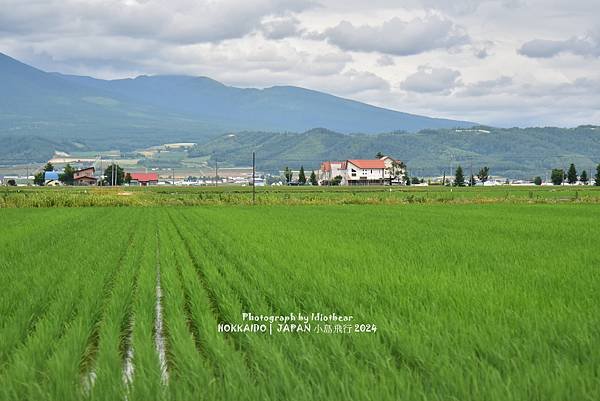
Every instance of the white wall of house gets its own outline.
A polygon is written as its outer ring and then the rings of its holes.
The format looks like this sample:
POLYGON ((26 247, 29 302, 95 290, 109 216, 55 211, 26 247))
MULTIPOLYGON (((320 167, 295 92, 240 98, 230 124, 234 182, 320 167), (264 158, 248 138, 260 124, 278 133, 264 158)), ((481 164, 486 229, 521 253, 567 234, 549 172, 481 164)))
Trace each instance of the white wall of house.
POLYGON ((389 177, 385 169, 369 169, 371 168, 366 169, 360 168, 349 161, 347 165, 346 176, 348 181, 359 181, 364 180, 368 181, 385 179, 389 177))

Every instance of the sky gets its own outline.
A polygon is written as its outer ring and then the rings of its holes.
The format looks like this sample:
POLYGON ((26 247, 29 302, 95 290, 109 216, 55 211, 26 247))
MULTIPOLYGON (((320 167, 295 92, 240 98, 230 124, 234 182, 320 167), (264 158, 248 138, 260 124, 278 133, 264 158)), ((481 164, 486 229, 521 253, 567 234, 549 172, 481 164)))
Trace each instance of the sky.
POLYGON ((229 85, 245 87, 268 87, 276 85, 293 85, 321 91, 391 109, 430 116, 462 119, 501 127, 524 126, 576 126, 582 124, 600 124, 600 1, 592 0, 196 0, 0 0, 0 52, 44 70, 110 79, 160 74, 180 74, 209 77, 229 85))

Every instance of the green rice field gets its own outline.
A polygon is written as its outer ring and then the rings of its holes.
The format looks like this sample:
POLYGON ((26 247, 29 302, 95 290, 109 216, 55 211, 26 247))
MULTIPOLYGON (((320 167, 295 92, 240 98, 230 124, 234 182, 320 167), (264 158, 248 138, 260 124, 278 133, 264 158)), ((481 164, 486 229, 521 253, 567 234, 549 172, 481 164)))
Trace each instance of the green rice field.
MULTIPOLYGON (((99 203, 32 204, 23 197, 59 196, 50 191, 7 193, 0 218, 0 400, 373 400, 500 400, 597 400, 600 393, 600 205, 595 201, 600 192, 533 192, 528 189, 510 199, 499 189, 492 198, 460 191, 434 193, 457 201, 413 201, 425 193, 404 193, 398 202, 294 202, 279 193, 276 204, 239 205, 161 206, 159 190, 122 195, 149 201, 155 207, 17 207, 22 206, 95 206, 99 203), (307 325, 245 320, 244 313, 255 317, 324 316, 330 320, 312 319, 307 325), (240 332, 221 328, 266 324, 266 332, 240 332), (341 324, 329 318, 333 315, 353 318, 341 324)), ((119 200, 117 193, 92 194, 76 190, 68 197, 109 196, 119 200)), ((346 192, 341 199, 390 195, 346 192)), ((203 192, 190 190, 170 197, 196 198, 203 192)))

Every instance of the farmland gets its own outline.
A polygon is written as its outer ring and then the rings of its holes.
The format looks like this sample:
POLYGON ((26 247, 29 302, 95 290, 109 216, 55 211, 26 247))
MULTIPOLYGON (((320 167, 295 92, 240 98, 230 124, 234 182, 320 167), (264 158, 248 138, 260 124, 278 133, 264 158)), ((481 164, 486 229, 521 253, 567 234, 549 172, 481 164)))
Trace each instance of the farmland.
MULTIPOLYGON (((600 203, 600 187, 590 186, 553 186, 536 187, 530 186, 518 187, 504 186, 492 187, 452 188, 439 186, 421 187, 398 187, 374 186, 352 187, 256 187, 255 205, 332 205, 365 204, 399 205, 415 203, 424 204, 484 204, 493 203, 524 204, 591 203, 600 203)), ((0 208, 59 207, 121 206, 189 206, 222 205, 253 205, 252 187, 235 186, 203 187, 158 187, 64 187, 58 188, 36 187, 0 187, 0 208)))
MULTIPOLYGON (((407 202, 405 193, 396 204, 338 204, 335 196, 368 198, 376 195, 329 192, 322 204, 293 203, 299 207, 286 207, 286 193, 277 193, 275 205, 214 205, 203 207, 161 207, 167 197, 157 189, 121 197, 142 200, 156 207, 0 208, 0 339, 0 399, 5 400, 185 400, 196 399, 219 400, 594 400, 600 392, 600 276, 596 267, 600 265, 597 191, 525 193, 507 201, 506 190, 476 197, 456 190, 452 201, 407 202), (315 321, 310 332, 262 332, 218 332, 219 323, 243 324, 242 315, 286 316, 294 313, 353 316, 352 324, 376 326, 376 331, 317 333, 315 321), (496 199, 491 205, 480 199, 496 199)), ((180 196, 192 198, 211 192, 191 190, 180 196)), ((37 191, 27 196, 54 196, 55 192, 37 191)), ((65 196, 90 196, 77 189, 65 196)), ((12 191, 4 198, 24 196, 12 191)))

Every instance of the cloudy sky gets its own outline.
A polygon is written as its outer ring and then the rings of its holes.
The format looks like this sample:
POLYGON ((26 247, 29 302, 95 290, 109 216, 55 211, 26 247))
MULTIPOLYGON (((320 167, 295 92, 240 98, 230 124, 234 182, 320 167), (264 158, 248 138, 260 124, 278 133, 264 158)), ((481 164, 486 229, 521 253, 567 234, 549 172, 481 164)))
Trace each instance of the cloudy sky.
POLYGON ((182 74, 207 76, 231 85, 249 87, 266 87, 274 85, 297 85, 402 111, 434 116, 465 119, 498 126, 522 126, 543 125, 572 126, 588 123, 600 124, 600 1, 594 0, 168 0, 0 0, 0 51, 44 70, 89 75, 101 78, 118 78, 149 74, 182 74))

